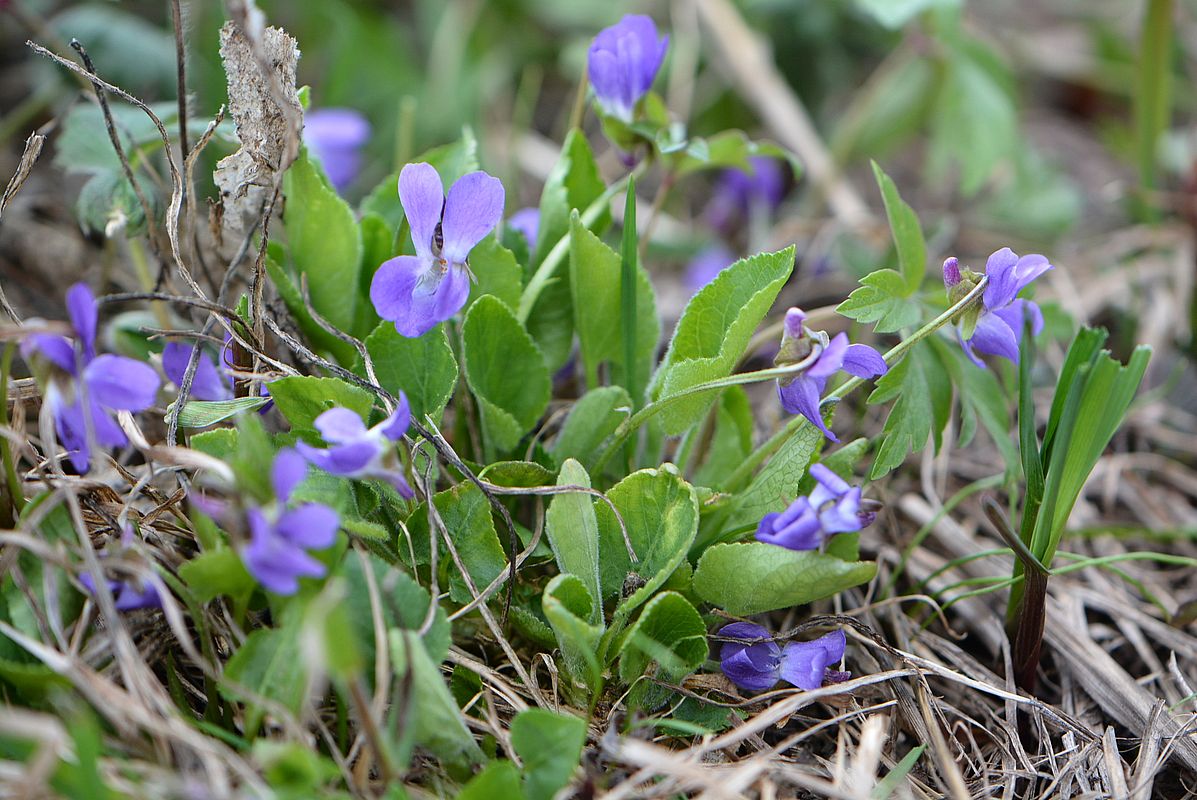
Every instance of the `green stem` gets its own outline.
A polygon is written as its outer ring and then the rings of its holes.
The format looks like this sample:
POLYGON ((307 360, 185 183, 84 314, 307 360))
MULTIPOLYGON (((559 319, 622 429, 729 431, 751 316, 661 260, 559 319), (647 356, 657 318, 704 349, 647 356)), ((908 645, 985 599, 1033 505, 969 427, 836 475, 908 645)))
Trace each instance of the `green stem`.
MULTIPOLYGON (((988 283, 987 277, 983 277, 976 286, 956 303, 884 354, 883 358, 888 366, 896 363, 910 348, 950 322, 970 304, 979 299, 988 283)), ((807 420, 801 416, 795 416, 779 431, 750 454, 738 468, 724 482, 724 487, 735 487, 746 481, 759 465, 776 452, 807 420)), ((863 378, 853 377, 825 397, 823 403, 841 400, 865 382, 863 378)))
MULTIPOLYGON (((9 502, 18 515, 24 510, 25 502, 21 482, 17 474, 11 447, 7 438, 0 436, 0 458, 5 476, 7 491, 0 487, 0 519, 6 527, 12 528, 14 520, 9 519, 9 502), (11 496, 6 499, 2 496, 6 493, 11 496)), ((9 378, 16 345, 13 341, 4 345, 3 354, 0 358, 0 426, 9 426, 8 409, 8 392, 9 378)))

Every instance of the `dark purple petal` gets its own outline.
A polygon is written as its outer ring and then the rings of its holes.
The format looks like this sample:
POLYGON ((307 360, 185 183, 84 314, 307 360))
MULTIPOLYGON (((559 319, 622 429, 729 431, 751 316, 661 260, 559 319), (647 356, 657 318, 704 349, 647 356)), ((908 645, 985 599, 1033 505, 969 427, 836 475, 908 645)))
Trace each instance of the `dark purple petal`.
POLYGON ((323 564, 310 556, 302 549, 276 534, 263 513, 257 509, 251 508, 247 512, 251 533, 251 542, 243 551, 242 556, 247 570, 266 588, 278 594, 289 595, 298 591, 298 577, 321 577, 327 572, 323 564))
POLYGON ((415 497, 414 491, 407 482, 405 477, 401 472, 394 470, 379 470, 369 476, 389 483, 404 499, 410 500, 415 497))
POLYGON ((131 583, 125 582, 120 584, 120 588, 115 597, 115 609, 123 611, 162 607, 162 601, 157 589, 153 584, 147 581, 139 592, 131 583))
POLYGON ((308 503, 282 514, 273 528, 275 533, 293 544, 306 549, 324 549, 335 543, 339 522, 338 513, 327 506, 316 503, 308 503))
POLYGON ((93 397, 90 401, 92 430, 97 443, 108 448, 122 447, 128 444, 128 439, 124 432, 116 422, 111 413, 105 408, 93 397))
POLYGON ((73 343, 68 339, 62 336, 51 334, 32 334, 23 340, 20 347, 22 357, 28 362, 34 352, 39 353, 60 368, 72 375, 76 375, 76 356, 73 343))
POLYGON ((307 463, 303 456, 296 450, 292 448, 283 448, 276 456, 272 467, 271 480, 275 495, 280 504, 285 504, 296 487, 307 477, 307 463))
POLYGON ((307 461, 328 473, 343 477, 363 477, 363 472, 380 454, 380 445, 375 439, 366 438, 324 449, 315 448, 300 441, 296 446, 307 461))
POLYGON ((759 541, 797 551, 817 550, 822 544, 825 538, 817 514, 805 497, 798 497, 785 513, 764 515, 755 536, 759 541))
POLYGON ((158 374, 147 364, 126 357, 105 354, 97 357, 89 363, 84 372, 83 379, 92 398, 107 408, 131 411, 142 411, 154 404, 160 383, 158 374))
POLYGON ((494 229, 502 218, 505 196, 503 187, 500 181, 484 172, 476 171, 465 175, 456 181, 450 189, 445 202, 442 226, 443 244, 442 258, 452 265, 464 263, 473 247, 494 229))
POLYGON ((658 39, 655 25, 649 16, 627 15, 616 24, 599 32, 589 50, 588 73, 599 102, 608 112, 630 122, 635 105, 650 89, 668 49, 668 36, 658 39))
POLYGON ((976 354, 972 347, 971 340, 965 340, 962 335, 958 325, 955 329, 957 340, 966 356, 976 365, 984 369, 986 365, 976 354))
POLYGON ((702 250, 686 265, 684 273, 684 284, 691 293, 696 292, 715 279, 718 274, 736 260, 733 254, 721 244, 717 244, 706 247, 702 250))
POLYGON ((1044 324, 1042 314, 1038 306, 1032 301, 1016 299, 1009 306, 992 312, 1014 331, 1016 338, 1020 343, 1024 329, 1026 315, 1030 316, 1032 335, 1037 335, 1042 329, 1044 324))
POLYGON ((953 256, 944 261, 942 269, 944 286, 949 289, 955 286, 961 282, 962 278, 959 266, 959 262, 957 258, 953 256))
POLYGON ((869 378, 885 374, 888 370, 888 366, 879 352, 873 348, 862 344, 852 344, 847 349, 843 361, 842 369, 855 376, 863 378, 869 378))
POLYGON ((728 678, 739 687, 751 691, 764 691, 776 684, 779 676, 778 665, 781 649, 776 643, 770 640, 768 631, 762 627, 749 623, 734 623, 719 630, 717 635, 721 637, 744 639, 745 643, 733 642, 723 642, 720 651, 721 669, 728 678), (766 640, 753 644, 748 643, 757 639, 766 640))
POLYGON ((90 447, 87 432, 87 424, 80 401, 69 402, 52 386, 46 398, 50 404, 59 440, 67 452, 68 459, 77 473, 84 474, 90 469, 90 447))
POLYGON ((370 292, 371 301, 380 317, 395 322, 397 331, 406 337, 417 337, 436 324, 425 325, 429 320, 417 318, 413 310, 413 294, 423 275, 430 270, 430 265, 412 256, 399 256, 383 263, 376 272, 372 280, 370 292))
POLYGON ((843 657, 846 645, 846 637, 841 629, 809 642, 791 642, 784 647, 780 663, 780 677, 795 686, 809 691, 821 687, 828 667, 840 661, 843 657))
POLYGON ((791 414, 800 414, 805 417, 831 441, 839 440, 825 425, 819 410, 820 397, 822 382, 807 375, 800 375, 786 385, 778 384, 779 398, 784 409, 791 414))
POLYGON ((431 258, 433 240, 437 224, 440 223, 445 199, 441 180, 435 168, 428 163, 407 164, 401 171, 398 184, 400 200, 410 227, 413 241, 417 255, 424 259, 431 258))
POLYGON ((404 392, 400 391, 395 411, 385 420, 378 427, 383 436, 392 441, 396 441, 402 438, 410 425, 411 417, 410 404, 404 392))
POLYGON ((1006 321, 996 313, 989 312, 982 315, 979 319, 974 333, 969 342, 974 349, 982 353, 1004 357, 1017 364, 1019 358, 1018 347, 1018 338, 1014 331, 1006 321))
POLYGON ((360 165, 359 149, 369 139, 370 125, 360 113, 351 109, 339 108, 314 110, 305 115, 303 135, 306 144, 322 165, 330 181, 338 191, 342 191, 356 178, 360 165))
POLYGON ((368 435, 367 429, 361 417, 353 410, 342 407, 335 407, 320 414, 314 421, 314 427, 318 430, 325 441, 332 443, 345 443, 352 442, 368 435))
POLYGON ((807 316, 800 308, 789 308, 785 314, 783 335, 792 338, 798 338, 802 336, 804 331, 804 323, 807 316))
POLYGON ((861 497, 861 490, 858 486, 847 491, 843 496, 833 503, 828 504, 820 509, 818 514, 820 526, 827 535, 849 532, 859 531, 863 526, 859 513, 859 508, 861 497))
POLYGON ((80 282, 73 285, 67 292, 66 301, 69 316, 83 349, 85 360, 89 360, 95 355, 95 343, 98 321, 98 313, 94 297, 89 288, 85 283, 80 282))
MULTIPOLYGON (((204 401, 219 401, 231 399, 233 395, 230 378, 219 371, 214 360, 208 353, 201 350, 191 385, 191 397, 204 401)), ((198 345, 189 346, 180 342, 170 342, 165 346, 162 356, 163 369, 169 380, 177 386, 181 387, 192 352, 198 345)))
POLYGON ((803 373, 810 378, 826 379, 843 367, 844 358, 849 346, 847 334, 840 333, 831 339, 827 346, 820 354, 812 365, 803 373))
POLYGON ((983 302, 985 308, 991 310, 1005 306, 1014 298, 1019 289, 1015 273, 1018 257, 1010 248, 1004 247, 992 254, 987 261, 986 272, 989 282, 984 291, 983 302))
POLYGON ((812 506, 818 507, 828 500, 841 497, 851 488, 847 482, 825 465, 820 463, 812 465, 809 470, 811 477, 815 479, 817 483, 815 490, 811 495, 812 506))
POLYGON ((532 207, 526 207, 515 212, 507 221, 508 226, 522 234, 530 248, 536 246, 539 229, 539 209, 532 207))

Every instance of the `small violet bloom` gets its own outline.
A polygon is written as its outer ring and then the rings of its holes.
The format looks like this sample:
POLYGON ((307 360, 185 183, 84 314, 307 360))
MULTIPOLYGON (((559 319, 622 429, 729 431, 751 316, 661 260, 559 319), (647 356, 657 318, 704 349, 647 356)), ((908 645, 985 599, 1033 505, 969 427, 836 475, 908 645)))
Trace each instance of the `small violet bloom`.
MULTIPOLYGON (((140 590, 130 582, 107 579, 107 585, 114 598, 116 611, 124 611, 162 607, 162 600, 153 584, 146 582, 140 590)), ((82 573, 79 577, 80 582, 84 585, 91 594, 95 595, 97 591, 95 581, 90 573, 82 573)))
POLYGON ((406 396, 400 391, 398 406, 393 414, 375 427, 367 429, 360 416, 350 409, 339 407, 323 412, 314 422, 316 428, 332 447, 320 449, 301 442, 296 445, 300 452, 310 463, 331 474, 354 479, 380 479, 388 482, 406 499, 414 498, 414 494, 400 470, 386 466, 386 457, 394 451, 391 444, 402 437, 410 424, 410 407, 406 396))
POLYGON ((339 521, 336 511, 320 503, 306 503, 290 509, 286 507, 294 490, 306 477, 307 463, 296 450, 288 448, 277 453, 272 469, 271 478, 277 502, 267 507, 250 507, 246 513, 251 536, 249 544, 242 549, 242 559, 248 571, 267 589, 278 594, 291 595, 297 591, 299 577, 317 578, 326 575, 326 567, 306 551, 327 548, 335 542, 339 521))
POLYGON ((361 160, 360 149, 369 139, 371 130, 369 123, 358 111, 345 108, 328 108, 310 112, 305 115, 303 135, 305 144, 321 163, 331 183, 338 192, 343 192, 353 181, 359 172, 361 160))
POLYGON ((816 486, 809 496, 798 497, 785 511, 766 514, 760 521, 756 535, 757 540, 798 551, 821 549, 828 539, 835 534, 860 530, 874 521, 876 512, 861 510, 861 487, 852 487, 823 464, 815 464, 810 469, 810 475, 816 479, 816 486))
MULTIPOLYGON (((981 306, 964 311, 957 327, 958 338, 967 356, 980 367, 985 366, 975 352, 1006 358, 1015 363, 1019 361, 1019 347, 1026 321, 1030 321, 1032 335, 1037 335, 1042 330, 1044 322, 1040 309, 1034 302, 1017 298, 1018 293, 1037 278, 1053 267, 1044 255, 1032 254, 1020 257, 1007 247, 994 252, 987 260, 985 274, 989 280, 984 292, 981 306)), ((981 276, 966 268, 962 270, 957 259, 951 256, 943 264, 944 282, 952 303, 958 302, 976 286, 981 276)))
POLYGON ((82 475, 90 468, 93 443, 105 448, 124 447, 129 440, 112 415, 116 411, 138 412, 149 408, 155 401, 160 382, 157 373, 148 365, 130 358, 109 354, 97 355, 95 348, 99 312, 94 297, 86 284, 78 283, 69 289, 66 296, 67 309, 75 335, 73 340, 55 334, 32 334, 22 342, 21 351, 27 362, 35 352, 47 359, 61 371, 53 377, 46 391, 46 400, 52 413, 57 433, 75 470, 82 475))
MULTIPOLYGON (((192 382, 190 394, 193 399, 204 401, 220 401, 233 399, 233 377, 217 367, 215 359, 201 348, 192 382)), ((169 342, 164 348, 162 355, 163 369, 168 379, 177 386, 182 386, 188 364, 193 350, 200 349, 198 345, 188 346, 181 342, 169 342)))
POLYGON ((781 404, 786 411, 803 415, 831 441, 839 440, 825 425, 819 410, 821 396, 828 378, 836 372, 842 370, 860 378, 870 378, 884 374, 889 370, 884 360, 876 350, 866 345, 849 343, 846 333, 839 333, 828 341, 827 333, 811 331, 804 326, 805 314, 797 308, 791 308, 786 313, 780 351, 774 362, 779 366, 806 363, 805 368, 794 377, 778 380, 778 391, 781 404))
POLYGON ((685 267, 683 278, 684 285, 692 293, 696 292, 712 281, 724 269, 732 264, 737 259, 724 245, 717 243, 706 247, 697 254, 685 267))
POLYGON ((470 282, 467 259, 470 252, 500 221, 504 204, 504 190, 499 180, 481 171, 470 173, 456 181, 445 197, 438 172, 428 163, 407 164, 401 172, 398 184, 399 196, 411 229, 416 256, 397 256, 383 263, 374 275, 370 291, 371 299, 381 318, 393 321, 399 334, 411 338, 418 337, 460 310, 468 298, 470 282))
POLYGON ((769 633, 764 627, 750 623, 738 622, 722 627, 717 635, 724 638, 744 640, 725 642, 720 649, 721 670, 731 681, 744 690, 756 692, 768 690, 780 680, 807 691, 819 688, 825 683, 837 683, 849 679, 850 673, 833 670, 831 666, 842 660, 846 646, 846 637, 842 630, 836 630, 812 641, 787 643, 783 648, 773 641, 769 633))
POLYGON ((668 49, 669 39, 668 35, 658 38, 657 29, 651 18, 641 15, 626 15, 618 23, 601 31, 591 44, 588 54, 588 74, 599 105, 605 113, 628 123, 632 122, 636 105, 650 90, 668 49))
POLYGON ((533 249, 536 245, 539 228, 539 209, 532 207, 525 207, 515 212, 507 221, 508 226, 523 235, 529 247, 533 249))
POLYGON ((726 231, 733 229, 742 221, 760 210, 770 212, 779 207, 787 191, 790 173, 782 160, 767 156, 753 156, 748 159, 752 169, 751 173, 738 169, 727 169, 722 172, 716 185, 711 200, 704 213, 707 222, 719 230, 726 231))

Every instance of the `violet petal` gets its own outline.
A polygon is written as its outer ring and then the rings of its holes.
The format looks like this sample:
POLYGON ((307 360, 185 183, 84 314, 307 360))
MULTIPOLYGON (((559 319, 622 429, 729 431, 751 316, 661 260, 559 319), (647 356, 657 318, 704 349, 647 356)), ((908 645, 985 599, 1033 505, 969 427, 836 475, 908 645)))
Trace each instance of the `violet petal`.
POLYGON ((400 200, 410 227, 416 252, 422 259, 431 258, 433 240, 436 228, 440 222, 445 199, 441 180, 435 168, 428 163, 408 163, 401 171, 398 183, 400 200))
POLYGON ((160 383, 158 375, 149 365, 133 359, 104 353, 89 363, 84 372, 83 378, 92 397, 104 406, 118 410, 141 411, 154 404, 160 383))
POLYGON ((464 264, 472 248, 496 227, 501 219, 505 200, 504 190, 500 181, 484 172, 478 171, 464 175, 452 185, 445 201, 442 229, 444 246, 441 256, 451 264, 464 264))

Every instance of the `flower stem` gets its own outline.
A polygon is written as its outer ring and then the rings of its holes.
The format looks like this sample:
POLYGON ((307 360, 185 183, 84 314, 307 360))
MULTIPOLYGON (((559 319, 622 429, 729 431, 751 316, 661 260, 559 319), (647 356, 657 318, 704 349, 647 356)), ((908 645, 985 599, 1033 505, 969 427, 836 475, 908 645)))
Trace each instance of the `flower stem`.
MULTIPOLYGON (((0 523, 9 528, 14 527, 15 518, 11 516, 10 509, 15 509, 18 515, 24 508, 25 500, 20 480, 17 474, 11 446, 7 438, 0 436, 0 459, 4 473, 6 484, 0 487, 0 523)), ((0 357, 0 426, 9 426, 8 409, 8 390, 11 367, 16 346, 12 341, 4 346, 3 353, 0 357)))
MULTIPOLYGON (((883 357, 887 365, 892 365, 902 358, 913 346, 950 322, 958 314, 981 297, 988 282, 988 277, 982 277, 975 287, 959 301, 886 352, 883 357)), ((776 452, 807 420, 801 416, 795 416, 780 430, 749 455, 744 461, 724 482, 724 488, 733 489, 744 483, 761 463, 776 452)), ((863 378, 853 377, 831 392, 822 402, 833 402, 841 400, 865 382, 863 378)))

